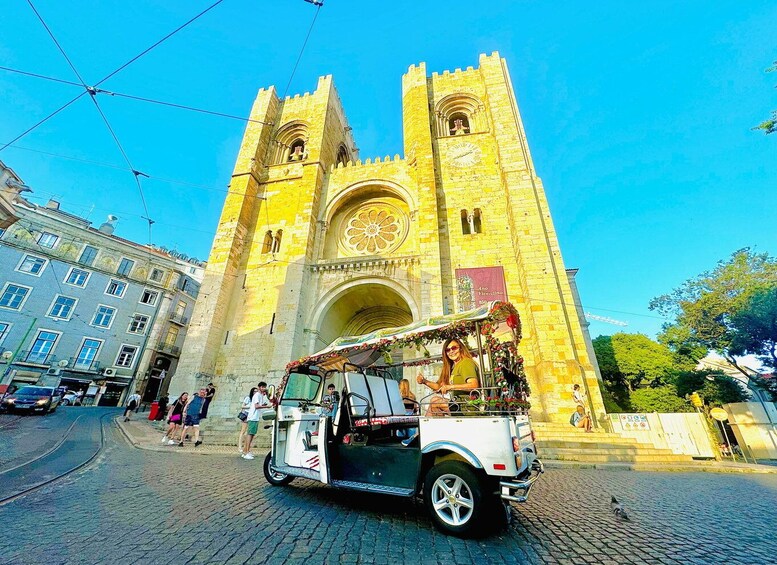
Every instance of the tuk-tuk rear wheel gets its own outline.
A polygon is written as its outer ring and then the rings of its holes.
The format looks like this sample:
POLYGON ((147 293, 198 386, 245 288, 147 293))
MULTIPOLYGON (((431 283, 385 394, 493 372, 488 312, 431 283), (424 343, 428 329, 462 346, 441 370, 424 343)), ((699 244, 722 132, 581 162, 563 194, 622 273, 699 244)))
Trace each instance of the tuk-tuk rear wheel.
POLYGON ((263 469, 265 478, 272 486, 285 486, 292 482, 295 477, 278 472, 271 467, 272 457, 272 452, 269 452, 264 460, 263 469))

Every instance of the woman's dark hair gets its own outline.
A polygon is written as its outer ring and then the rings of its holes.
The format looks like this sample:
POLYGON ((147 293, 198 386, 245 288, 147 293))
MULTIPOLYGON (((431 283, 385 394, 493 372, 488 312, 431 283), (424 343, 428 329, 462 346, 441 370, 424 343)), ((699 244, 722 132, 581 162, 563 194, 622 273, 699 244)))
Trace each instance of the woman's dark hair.
POLYGON ((252 387, 248 395, 249 398, 252 399, 254 395, 258 390, 258 387, 252 387))

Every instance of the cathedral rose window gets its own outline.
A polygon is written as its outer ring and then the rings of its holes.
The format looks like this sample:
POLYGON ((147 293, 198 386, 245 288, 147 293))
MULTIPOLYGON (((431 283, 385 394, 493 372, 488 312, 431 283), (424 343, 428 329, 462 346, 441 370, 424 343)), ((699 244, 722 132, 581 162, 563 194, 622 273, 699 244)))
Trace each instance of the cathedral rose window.
POLYGON ((348 246, 356 252, 370 254, 384 252, 391 248, 398 239, 401 231, 399 222, 395 214, 388 210, 375 207, 361 209, 348 221, 345 233, 345 239, 348 246))

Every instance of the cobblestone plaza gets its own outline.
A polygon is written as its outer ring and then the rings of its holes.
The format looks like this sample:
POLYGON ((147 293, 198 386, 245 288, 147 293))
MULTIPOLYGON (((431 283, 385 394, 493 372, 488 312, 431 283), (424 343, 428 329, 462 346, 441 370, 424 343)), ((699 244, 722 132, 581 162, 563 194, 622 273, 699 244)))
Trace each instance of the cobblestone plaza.
POLYGON ((777 548, 772 529, 777 520, 777 474, 659 473, 575 469, 547 471, 528 503, 513 507, 513 524, 499 534, 482 539, 462 540, 436 533, 421 501, 342 491, 298 479, 286 488, 273 488, 263 480, 259 458, 249 463, 235 455, 180 452, 161 453, 132 448, 115 427, 109 428, 106 447, 95 462, 69 478, 0 507, 4 534, 0 542, 0 563, 306 563, 775 563, 777 548), (618 521, 609 510, 610 495, 622 500, 631 518, 629 522, 618 521))

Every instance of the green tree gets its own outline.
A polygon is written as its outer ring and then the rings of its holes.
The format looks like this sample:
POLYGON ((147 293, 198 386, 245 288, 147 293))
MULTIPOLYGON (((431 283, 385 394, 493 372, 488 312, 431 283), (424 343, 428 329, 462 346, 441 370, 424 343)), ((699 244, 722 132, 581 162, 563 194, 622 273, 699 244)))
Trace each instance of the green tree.
MULTIPOLYGON (((755 130, 759 130, 763 131, 767 135, 768 135, 777 131, 777 111, 771 111, 771 118, 766 120, 757 126, 751 129, 755 130)), ((766 72, 773 72, 777 71, 777 61, 775 61, 772 66, 766 69, 766 72)))
POLYGON ((659 386, 642 388, 632 392, 630 398, 632 410, 635 412, 692 412, 693 408, 688 400, 677 395, 677 390, 673 384, 666 384, 659 386))
POLYGON ((733 330, 732 317, 744 307, 752 295, 759 289, 777 285, 777 260, 767 254, 757 254, 746 248, 733 253, 728 260, 719 262, 716 268, 687 281, 671 293, 653 299, 648 307, 668 317, 675 316, 675 322, 664 325, 660 340, 671 347, 679 355, 681 351, 687 356, 701 356, 710 350, 716 351, 743 374, 748 375, 745 369, 738 365, 734 357, 736 349, 732 350, 733 330))
POLYGON ((741 385, 721 371, 715 370, 701 370, 697 371, 680 371, 673 377, 677 395, 684 398, 694 392, 698 392, 708 407, 714 407, 729 403, 742 402, 747 400, 748 396, 741 385))
POLYGON ((644 384, 660 384, 674 368, 674 360, 671 351, 665 346, 642 334, 617 333, 611 336, 600 336, 593 340, 593 344, 603 379, 612 384, 614 388, 625 387, 631 391, 644 384))
POLYGON ((750 296, 742 307, 732 315, 730 324, 732 329, 732 336, 730 350, 733 355, 755 354, 763 364, 777 371, 777 286, 773 287, 758 289, 750 296))

